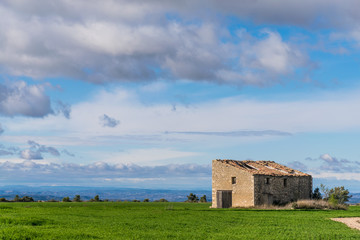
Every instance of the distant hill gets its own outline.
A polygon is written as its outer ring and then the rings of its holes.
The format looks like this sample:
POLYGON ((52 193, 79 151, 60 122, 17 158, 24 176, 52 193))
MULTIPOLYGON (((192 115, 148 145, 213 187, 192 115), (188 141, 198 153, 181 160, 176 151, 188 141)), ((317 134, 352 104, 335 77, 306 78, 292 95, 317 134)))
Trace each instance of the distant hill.
POLYGON ((358 203, 360 203, 360 193, 351 193, 352 197, 350 199, 349 203, 353 204, 358 203))
POLYGON ((15 195, 24 196, 30 196, 34 198, 34 200, 48 200, 53 199, 58 200, 62 200, 62 198, 68 196, 71 200, 76 194, 80 195, 82 200, 89 200, 98 194, 102 200, 107 199, 111 201, 124 200, 130 201, 135 199, 140 200, 147 198, 151 201, 163 198, 167 199, 169 201, 180 202, 185 201, 190 193, 193 193, 200 197, 206 195, 208 201, 211 201, 211 190, 172 190, 150 189, 121 188, 101 187, 87 187, 65 186, 43 186, 39 187, 19 186, 0 186, 0 197, 3 197, 9 200, 13 199, 15 195))
MULTIPOLYGON (((42 186, 38 187, 20 186, 0 186, 0 198, 4 197, 9 200, 13 199, 15 195, 24 196, 30 196, 34 198, 34 200, 48 200, 53 199, 58 200, 62 200, 62 198, 68 196, 71 200, 76 194, 80 195, 82 200, 89 200, 98 194, 102 200, 107 199, 111 201, 116 201, 120 200, 122 201, 142 200, 147 198, 151 201, 157 200, 163 198, 167 199, 168 201, 179 202, 185 201, 190 193, 193 193, 200 197, 206 195, 209 202, 211 201, 211 190, 175 190, 153 189, 120 188, 108 187, 89 187, 67 186, 42 186)), ((348 203, 352 204, 360 203, 360 193, 351 193, 352 197, 348 203)))

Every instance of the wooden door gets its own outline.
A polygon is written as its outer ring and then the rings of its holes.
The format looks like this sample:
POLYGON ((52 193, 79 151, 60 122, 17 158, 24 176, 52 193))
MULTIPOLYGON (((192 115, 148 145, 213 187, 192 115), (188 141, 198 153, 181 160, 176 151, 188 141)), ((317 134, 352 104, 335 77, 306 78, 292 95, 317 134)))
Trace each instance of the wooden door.
POLYGON ((218 190, 217 193, 217 208, 228 208, 232 207, 232 191, 230 190, 218 190))

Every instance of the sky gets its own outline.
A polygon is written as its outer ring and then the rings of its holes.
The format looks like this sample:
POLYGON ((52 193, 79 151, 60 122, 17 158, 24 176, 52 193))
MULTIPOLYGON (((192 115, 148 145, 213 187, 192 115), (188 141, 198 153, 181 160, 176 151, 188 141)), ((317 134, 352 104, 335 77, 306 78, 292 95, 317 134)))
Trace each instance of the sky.
POLYGON ((192 1, 136 0, 55 0, 2 0, 0 7, 0 185, 97 186, 167 189, 211 189, 211 160, 216 159, 255 160, 270 160, 312 174, 315 187, 324 184, 328 186, 344 186, 352 192, 360 192, 360 14, 360 3, 356 0, 337 1, 333 0, 262 0, 192 1))

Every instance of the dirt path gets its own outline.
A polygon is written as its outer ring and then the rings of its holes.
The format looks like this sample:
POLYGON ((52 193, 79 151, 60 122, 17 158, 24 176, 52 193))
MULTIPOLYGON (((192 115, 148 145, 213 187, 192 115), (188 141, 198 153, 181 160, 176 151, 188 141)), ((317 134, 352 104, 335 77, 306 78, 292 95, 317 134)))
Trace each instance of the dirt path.
POLYGON ((351 218, 331 218, 331 220, 332 220, 344 223, 351 228, 357 229, 360 230, 360 217, 353 217, 351 218))

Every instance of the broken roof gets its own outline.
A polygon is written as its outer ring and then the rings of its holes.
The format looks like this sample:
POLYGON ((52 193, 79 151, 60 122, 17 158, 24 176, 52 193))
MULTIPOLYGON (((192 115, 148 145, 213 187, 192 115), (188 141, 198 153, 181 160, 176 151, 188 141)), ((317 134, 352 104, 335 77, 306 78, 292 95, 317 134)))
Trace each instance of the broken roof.
POLYGON ((259 175, 280 176, 309 176, 311 175, 290 168, 272 161, 254 161, 248 160, 242 161, 230 160, 226 159, 226 160, 217 159, 215 160, 223 163, 246 171, 254 175, 259 175))

